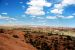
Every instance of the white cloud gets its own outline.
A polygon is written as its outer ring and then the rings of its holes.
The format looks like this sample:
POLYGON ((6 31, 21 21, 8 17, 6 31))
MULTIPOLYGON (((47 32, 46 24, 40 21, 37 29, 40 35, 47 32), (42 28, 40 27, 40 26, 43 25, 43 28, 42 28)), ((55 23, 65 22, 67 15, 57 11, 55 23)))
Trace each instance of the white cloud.
POLYGON ((45 19, 42 17, 36 17, 39 19, 45 19))
POLYGON ((6 15, 9 13, 3 12, 5 13, 1 13, 1 14, 6 15))
POLYGON ((75 17, 73 16, 63 16, 62 15, 58 16, 59 18, 66 19, 71 19, 75 17))
POLYGON ((31 0, 31 1, 26 4, 28 4, 32 6, 42 7, 45 6, 50 7, 51 5, 51 3, 49 3, 45 0, 31 0))
POLYGON ((45 23, 47 21, 45 20, 38 20, 38 22, 45 23))
POLYGON ((50 19, 57 19, 57 17, 53 16, 48 16, 45 18, 50 19))
POLYGON ((74 16, 73 16, 68 16, 64 18, 69 19, 74 18, 74 16))
POLYGON ((73 16, 66 16, 61 15, 57 16, 47 16, 46 19, 59 19, 57 18, 66 19, 71 19, 75 17, 73 16))
POLYGON ((30 16, 34 18, 37 16, 30 16))
POLYGON ((61 4, 56 4, 55 3, 54 8, 61 9, 63 8, 63 5, 61 4))
POLYGON ((53 10, 52 8, 51 13, 58 14, 62 14, 64 9, 63 10, 63 6, 60 2, 60 4, 55 4, 53 10))
POLYGON ((75 0, 63 0, 62 3, 62 5, 66 6, 69 5, 75 4, 75 0))
POLYGON ((52 10, 51 9, 51 13, 58 14, 62 14, 64 9, 63 10, 63 6, 60 2, 59 4, 54 4, 54 6, 52 10))
POLYGON ((29 0, 31 1, 27 3, 29 6, 26 12, 24 13, 31 15, 40 15, 38 16, 43 15, 45 15, 44 9, 43 11, 44 6, 49 7, 51 6, 51 3, 50 3, 45 0, 29 0))
MULTIPOLYGON (((54 8, 53 11, 54 11, 54 14, 57 14, 56 12, 58 12, 58 14, 62 14, 63 13, 64 7, 69 6, 69 5, 75 5, 75 0, 63 0, 60 3, 54 5, 54 8), (57 11, 55 12, 55 11, 57 11), (56 9, 57 9, 57 10, 56 9)), ((51 10, 52 11, 52 10, 51 10)))
POLYGON ((45 13, 42 8, 37 7, 33 6, 30 6, 25 13, 27 14, 34 15, 45 15, 45 13))
POLYGON ((62 14, 63 9, 55 9, 51 10, 51 13, 60 14, 62 14))
POLYGON ((15 18, 9 18, 12 20, 18 20, 15 18))
POLYGON ((9 17, 10 16, 4 16, 0 15, 0 19, 5 20, 17 20, 17 19, 9 17))
POLYGON ((75 5, 75 0, 61 0, 63 1, 58 4, 55 4, 55 8, 63 8, 65 6, 71 5, 75 5))
POLYGON ((56 17, 60 18, 65 18, 65 16, 59 15, 59 16, 56 17))

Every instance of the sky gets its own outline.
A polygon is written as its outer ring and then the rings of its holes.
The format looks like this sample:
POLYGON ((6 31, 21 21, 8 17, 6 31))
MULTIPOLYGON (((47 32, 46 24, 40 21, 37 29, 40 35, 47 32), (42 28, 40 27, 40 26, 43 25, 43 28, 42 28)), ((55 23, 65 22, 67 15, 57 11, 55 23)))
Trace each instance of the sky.
POLYGON ((57 27, 55 26, 62 27, 75 27, 75 0, 0 0, 0 25, 33 25, 48 26, 54 26, 57 27))

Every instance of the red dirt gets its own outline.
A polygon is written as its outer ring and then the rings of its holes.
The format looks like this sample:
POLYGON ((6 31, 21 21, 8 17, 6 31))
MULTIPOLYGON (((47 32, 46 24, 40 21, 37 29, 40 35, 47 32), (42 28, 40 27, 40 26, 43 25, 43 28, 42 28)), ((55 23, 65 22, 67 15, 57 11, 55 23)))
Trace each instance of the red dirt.
MULTIPOLYGON (((25 43, 27 42, 22 41, 23 37, 22 34, 24 33, 18 32, 16 30, 15 34, 17 32, 18 35, 20 39, 15 38, 10 35, 11 34, 7 34, 1 33, 0 36, 0 50, 35 50, 37 49, 32 46, 32 45, 25 43), (21 35, 21 36, 20 37, 20 35, 21 35), (21 37, 22 37, 22 38, 21 39, 21 37)), ((14 33, 13 32, 13 34, 14 34, 14 33)))

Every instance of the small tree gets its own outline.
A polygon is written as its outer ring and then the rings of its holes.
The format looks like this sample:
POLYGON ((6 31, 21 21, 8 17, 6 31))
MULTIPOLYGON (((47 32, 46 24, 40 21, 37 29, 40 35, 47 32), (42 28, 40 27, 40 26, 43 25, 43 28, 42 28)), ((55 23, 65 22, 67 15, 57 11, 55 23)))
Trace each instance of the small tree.
POLYGON ((49 35, 48 36, 52 35, 52 32, 51 32, 47 34, 49 35))

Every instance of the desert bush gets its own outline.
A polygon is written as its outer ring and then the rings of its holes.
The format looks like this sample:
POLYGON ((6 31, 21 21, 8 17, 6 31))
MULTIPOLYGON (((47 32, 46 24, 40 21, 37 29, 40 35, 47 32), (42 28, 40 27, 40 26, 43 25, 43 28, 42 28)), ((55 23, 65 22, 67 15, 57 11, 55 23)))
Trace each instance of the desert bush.
POLYGON ((48 36, 52 35, 52 32, 50 32, 49 31, 48 36))
POLYGON ((20 38, 16 35, 13 35, 14 38, 20 38))
POLYGON ((70 36, 67 36, 67 40, 72 40, 70 36))
POLYGON ((47 43, 43 42, 41 46, 41 50, 50 50, 50 49, 47 43))
POLYGON ((0 33, 4 33, 4 29, 0 29, 0 33))

